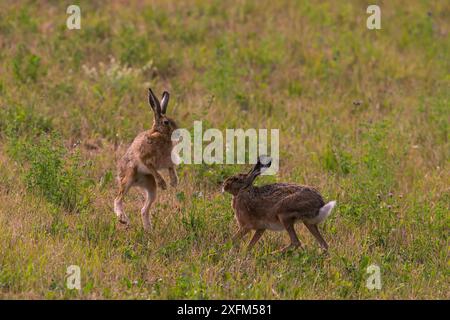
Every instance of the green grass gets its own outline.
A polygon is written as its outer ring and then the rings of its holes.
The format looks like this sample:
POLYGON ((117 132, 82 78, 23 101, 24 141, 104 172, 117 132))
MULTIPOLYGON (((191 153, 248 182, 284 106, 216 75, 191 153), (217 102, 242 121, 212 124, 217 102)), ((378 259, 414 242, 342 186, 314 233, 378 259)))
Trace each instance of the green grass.
POLYGON ((449 8, 444 2, 402 1, 381 3, 382 30, 373 31, 366 29, 366 3, 357 0, 345 2, 305 1, 197 1, 190 3, 160 1, 105 4, 81 1, 81 30, 66 30, 66 6, 52 2, 46 4, 6 2, 0 4, 0 298, 101 299, 108 298, 283 299, 401 299, 450 298, 448 244, 449 216, 449 48, 449 8), (297 229, 305 250, 279 256, 270 253, 288 242, 287 234, 267 232, 251 254, 231 245, 230 238, 237 228, 228 194, 220 194, 220 183, 228 176, 248 169, 238 165, 181 165, 178 169, 181 185, 175 190, 160 191, 153 209, 153 231, 144 234, 139 213, 143 198, 133 190, 124 203, 133 223, 128 230, 118 225, 111 207, 115 193, 115 164, 135 135, 151 125, 152 115, 146 101, 146 88, 151 86, 159 93, 166 89, 172 93, 168 113, 190 131, 195 120, 203 120, 204 128, 264 128, 280 130, 280 173, 275 177, 265 177, 257 183, 287 181, 315 185, 328 200, 338 199, 338 207, 321 228, 330 246, 329 255, 323 255, 311 235, 299 225, 297 229), (65 284, 66 268, 71 265, 80 265, 82 290, 68 290, 65 284), (380 265, 383 289, 370 291, 365 286, 369 264, 380 265))

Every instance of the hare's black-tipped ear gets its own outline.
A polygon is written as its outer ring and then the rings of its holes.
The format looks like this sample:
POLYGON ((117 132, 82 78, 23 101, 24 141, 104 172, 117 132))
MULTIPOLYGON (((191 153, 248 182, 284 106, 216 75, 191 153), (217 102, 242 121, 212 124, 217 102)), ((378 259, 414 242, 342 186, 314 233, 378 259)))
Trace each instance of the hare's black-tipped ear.
POLYGON ((262 156, 258 157, 257 162, 254 167, 250 170, 249 174, 256 173, 260 174, 263 171, 271 166, 272 159, 269 157, 264 155, 260 155, 262 156))
POLYGON ((149 103, 153 110, 155 114, 155 116, 159 116, 161 113, 161 107, 159 101, 156 97, 151 89, 152 88, 149 88, 148 97, 149 103))
POLYGON ((261 155, 258 159, 256 164, 255 165, 250 171, 248 174, 248 182, 249 184, 253 183, 254 179, 258 176, 264 171, 271 166, 271 162, 272 160, 271 158, 267 156, 261 155))
POLYGON ((162 114, 166 114, 167 107, 169 100, 169 93, 166 91, 164 91, 162 96, 161 103, 161 110, 162 114))
POLYGON ((260 164, 261 172, 270 167, 272 162, 272 158, 268 156, 264 155, 261 155, 258 159, 258 163, 260 164))

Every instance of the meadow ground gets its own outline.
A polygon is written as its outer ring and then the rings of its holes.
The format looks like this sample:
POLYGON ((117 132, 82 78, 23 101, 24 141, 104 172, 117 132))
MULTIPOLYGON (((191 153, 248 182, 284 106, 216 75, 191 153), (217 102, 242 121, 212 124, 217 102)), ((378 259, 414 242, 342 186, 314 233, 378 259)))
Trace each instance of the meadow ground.
POLYGON ((279 299, 450 298, 448 244, 449 218, 449 27, 450 7, 446 1, 380 1, 382 30, 367 30, 366 1, 178 1, 115 1, 107 5, 100 1, 81 1, 81 30, 67 30, 65 1, 0 1, 0 298, 108 298, 279 299), (115 192, 115 162, 136 134, 150 126, 152 117, 145 97, 150 84, 159 94, 166 88, 172 95, 168 113, 183 127, 192 128, 194 120, 203 120, 203 127, 280 129, 280 172, 276 177, 264 177, 257 182, 289 181, 317 186, 327 200, 337 199, 338 206, 321 228, 330 246, 329 255, 323 255, 311 235, 300 225, 296 228, 306 249, 279 256, 270 253, 288 243, 288 234, 268 232, 250 255, 231 245, 230 238, 237 228, 230 203, 232 197, 219 193, 222 179, 249 167, 236 165, 180 165, 180 186, 160 193, 153 212, 153 231, 144 234, 139 213, 143 198, 137 190, 131 192, 125 204, 133 225, 126 231, 118 226, 111 206, 115 192), (66 289, 66 268, 71 265, 81 266, 81 291, 66 289), (366 289, 367 267, 372 264, 380 266, 382 290, 366 289))

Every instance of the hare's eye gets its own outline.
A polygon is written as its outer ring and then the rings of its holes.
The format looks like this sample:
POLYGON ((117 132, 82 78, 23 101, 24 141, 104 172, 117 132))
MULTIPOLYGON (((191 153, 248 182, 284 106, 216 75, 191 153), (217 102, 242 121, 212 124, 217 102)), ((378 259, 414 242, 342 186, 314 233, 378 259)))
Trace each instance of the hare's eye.
POLYGON ((165 120, 163 121, 164 125, 168 125, 169 123, 169 121, 167 120, 165 120))

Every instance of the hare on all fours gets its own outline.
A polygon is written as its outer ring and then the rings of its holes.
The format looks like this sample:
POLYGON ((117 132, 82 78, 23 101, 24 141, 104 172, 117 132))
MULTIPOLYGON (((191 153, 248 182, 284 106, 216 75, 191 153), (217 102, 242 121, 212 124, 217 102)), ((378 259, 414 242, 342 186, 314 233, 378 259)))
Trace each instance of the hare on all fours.
POLYGON ((283 251, 295 247, 302 247, 295 231, 294 224, 301 220, 325 251, 329 248, 319 231, 318 224, 326 219, 337 202, 331 201, 326 204, 318 191, 312 187, 288 183, 278 183, 266 185, 259 187, 253 185, 254 180, 266 169, 270 167, 271 161, 270 157, 260 156, 254 167, 247 174, 238 174, 228 178, 224 181, 223 190, 233 195, 232 205, 239 228, 238 232, 232 237, 234 242, 244 236, 253 229, 255 232, 249 244, 248 250, 254 246, 266 230, 282 231, 286 229, 290 238, 290 245, 281 250, 283 251))
POLYGON ((149 89, 148 96, 148 100, 154 114, 154 118, 152 128, 137 135, 132 143, 127 150, 123 157, 119 159, 117 167, 118 173, 117 177, 119 189, 118 194, 114 201, 114 211, 120 223, 129 224, 129 219, 123 209, 123 198, 132 186, 139 186, 144 192, 145 200, 144 205, 141 210, 141 215, 144 229, 149 230, 151 226, 149 214, 150 208, 157 196, 157 186, 164 190, 167 188, 165 181, 158 171, 162 169, 167 169, 170 177, 171 186, 175 187, 178 183, 178 179, 173 161, 172 162, 171 154, 174 144, 171 138, 172 134, 177 128, 175 121, 166 116, 166 112, 169 99, 169 93, 165 91, 160 102, 151 89, 149 89))

